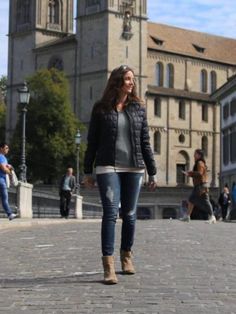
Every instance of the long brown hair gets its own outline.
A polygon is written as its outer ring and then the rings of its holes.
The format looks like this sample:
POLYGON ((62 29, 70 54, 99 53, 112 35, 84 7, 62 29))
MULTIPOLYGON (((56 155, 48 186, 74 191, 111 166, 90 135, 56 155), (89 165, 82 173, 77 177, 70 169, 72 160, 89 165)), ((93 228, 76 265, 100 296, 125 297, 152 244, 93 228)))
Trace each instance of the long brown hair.
POLYGON ((193 169, 193 171, 197 171, 198 166, 198 162, 201 161, 205 164, 206 170, 207 170, 206 162, 204 156, 204 151, 201 149, 196 149, 195 152, 196 153, 200 156, 199 157, 195 162, 193 169))
MULTIPOLYGON (((114 69, 111 73, 106 85, 105 89, 101 98, 95 105, 96 109, 100 111, 101 110, 109 111, 115 108, 115 106, 119 100, 121 92, 121 89, 124 84, 124 77, 126 73, 130 71, 134 74, 134 72, 129 66, 125 65, 121 65, 121 66, 114 69)), ((131 102, 133 101, 138 102, 142 104, 141 100, 137 95, 136 85, 134 81, 134 86, 131 93, 127 96, 127 102, 131 102)))
POLYGON ((196 149, 195 152, 196 153, 199 155, 199 159, 197 160, 200 160, 204 162, 206 165, 206 162, 204 156, 205 155, 203 150, 201 149, 196 149))

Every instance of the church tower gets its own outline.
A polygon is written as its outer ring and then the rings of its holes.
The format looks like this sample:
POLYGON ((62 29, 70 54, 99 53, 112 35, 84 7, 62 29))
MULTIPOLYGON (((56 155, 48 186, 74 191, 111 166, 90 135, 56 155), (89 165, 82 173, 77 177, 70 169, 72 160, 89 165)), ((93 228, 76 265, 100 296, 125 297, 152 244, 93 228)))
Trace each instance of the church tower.
POLYGON ((17 105, 18 99, 17 90, 22 83, 23 83, 27 76, 32 75, 39 67, 37 57, 37 48, 46 44, 57 41, 73 33, 73 0, 10 0, 9 25, 8 79, 7 118, 7 139, 11 135, 17 120, 17 105))
POLYGON ((147 11, 146 0, 81 0, 77 2, 77 30, 78 52, 78 70, 79 76, 78 99, 79 101, 78 114, 81 119, 86 125, 89 121, 92 105, 100 98, 108 77, 113 69, 121 65, 129 65, 135 72, 139 96, 143 98, 146 89, 147 57, 147 11))

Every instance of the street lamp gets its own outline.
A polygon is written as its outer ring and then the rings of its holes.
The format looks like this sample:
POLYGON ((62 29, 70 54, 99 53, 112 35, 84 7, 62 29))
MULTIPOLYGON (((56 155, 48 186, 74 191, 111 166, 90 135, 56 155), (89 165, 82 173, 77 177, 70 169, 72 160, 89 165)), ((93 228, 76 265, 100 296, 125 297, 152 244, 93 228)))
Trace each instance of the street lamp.
POLYGON ((81 135, 79 130, 78 130, 76 135, 75 137, 75 141, 77 148, 77 154, 76 159, 77 159, 76 163, 77 167, 76 171, 77 173, 76 179, 77 183, 77 195, 81 194, 80 193, 79 175, 79 153, 81 141, 81 135))
POLYGON ((26 140, 25 136, 26 120, 26 114, 27 110, 26 108, 29 103, 30 95, 26 82, 25 81, 22 87, 18 89, 19 97, 19 103, 22 108, 21 110, 22 114, 22 145, 21 160, 20 171, 21 169, 20 176, 20 180, 23 182, 27 182, 26 173, 27 170, 25 152, 25 146, 26 140))

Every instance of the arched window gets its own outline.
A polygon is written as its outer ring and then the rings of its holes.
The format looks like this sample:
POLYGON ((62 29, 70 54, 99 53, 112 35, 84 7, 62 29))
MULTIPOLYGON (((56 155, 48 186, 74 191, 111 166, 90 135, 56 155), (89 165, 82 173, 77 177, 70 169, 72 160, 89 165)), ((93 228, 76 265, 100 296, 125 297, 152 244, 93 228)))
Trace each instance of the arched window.
POLYGON ((63 71, 64 67, 63 61, 61 57, 57 56, 52 56, 48 64, 48 69, 53 68, 55 68, 60 71, 63 71))
POLYGON ((21 22, 21 15, 23 4, 23 0, 18 0, 17 3, 16 11, 17 15, 17 23, 20 24, 21 22))
POLYGON ((161 133, 158 131, 157 130, 154 134, 154 153, 159 154, 161 154, 161 133))
POLYGON ((184 151, 180 151, 177 156, 176 161, 176 183, 179 184, 186 184, 188 181, 188 177, 185 175, 184 175, 183 171, 187 171, 189 168, 189 158, 188 154, 184 151))
POLYGON ((236 127, 234 126, 232 126, 229 131, 230 131, 229 136, 229 141, 230 155, 230 159, 231 163, 235 163, 236 161, 236 127))
POLYGON ((30 0, 25 0, 23 6, 23 21, 24 25, 25 23, 29 23, 30 21, 30 0))
POLYGON ((206 93, 207 91, 207 72, 204 68, 202 71, 201 69, 200 85, 201 83, 201 92, 202 92, 206 93))
POLYGON ((163 86, 163 68, 164 68, 162 63, 160 62, 159 61, 156 65, 156 78, 157 86, 163 86))
POLYGON ((211 83, 210 88, 212 94, 216 89, 217 87, 217 76, 215 71, 211 71, 210 76, 210 85, 211 83))
POLYGON ((100 4, 100 0, 87 0, 86 3, 86 7, 92 6, 95 5, 100 4))
POLYGON ((17 23, 20 24, 25 24, 30 22, 30 0, 18 0, 17 3, 17 23))
POLYGON ((223 131, 223 161, 224 165, 227 165, 229 163, 230 149, 230 142, 229 129, 227 129, 223 131))
POLYGON ((202 104, 202 121, 208 122, 208 105, 206 104, 202 104))
POLYGON ((184 143, 185 142, 185 138, 184 134, 180 134, 179 137, 179 141, 180 143, 184 143))
POLYGON ((167 65, 166 72, 166 86, 170 88, 174 88, 174 68, 173 64, 168 63, 170 64, 167 65))
POLYGON ((204 152, 205 156, 208 156, 208 140, 207 136, 203 136, 201 142, 202 142, 201 145, 202 143, 201 147, 202 145, 202 149, 204 152))
POLYGON ((161 99, 159 97, 155 97, 154 102, 154 115, 158 117, 161 117, 161 99))
POLYGON ((48 20, 50 24, 59 24, 59 1, 57 0, 49 0, 48 11, 48 20))
POLYGON ((233 117, 234 114, 236 114, 236 98, 233 98, 230 103, 230 113, 233 117))
POLYGON ((93 98, 93 86, 90 86, 89 90, 90 100, 94 99, 93 98))
POLYGON ((229 103, 227 102, 223 107, 223 119, 226 120, 229 116, 229 103))
POLYGON ((179 118, 185 120, 186 114, 186 108, 184 100, 180 100, 179 103, 179 118))

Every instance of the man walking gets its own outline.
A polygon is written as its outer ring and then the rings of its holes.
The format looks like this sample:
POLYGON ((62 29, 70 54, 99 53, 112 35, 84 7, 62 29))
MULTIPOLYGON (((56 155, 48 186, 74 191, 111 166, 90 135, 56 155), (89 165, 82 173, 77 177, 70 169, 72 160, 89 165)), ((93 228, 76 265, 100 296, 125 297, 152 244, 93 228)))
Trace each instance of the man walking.
POLYGON ((222 217, 223 221, 226 219, 228 211, 228 209, 231 204, 231 199, 228 187, 225 186, 222 193, 220 195, 218 202, 221 208, 222 217))
POLYGON ((73 174, 73 168, 69 167, 68 167, 65 175, 63 175, 61 179, 59 188, 60 202, 60 213, 62 218, 66 218, 67 219, 69 215, 71 198, 72 194, 75 192, 76 186, 76 180, 74 175, 73 174))
POLYGON ((12 166, 8 164, 7 158, 5 157, 8 153, 9 152, 9 148, 7 144, 3 142, 4 143, 0 143, 0 194, 3 208, 8 217, 9 220, 13 220, 17 215, 12 212, 12 210, 9 205, 8 199, 7 180, 7 175, 11 175, 12 167, 12 166))

